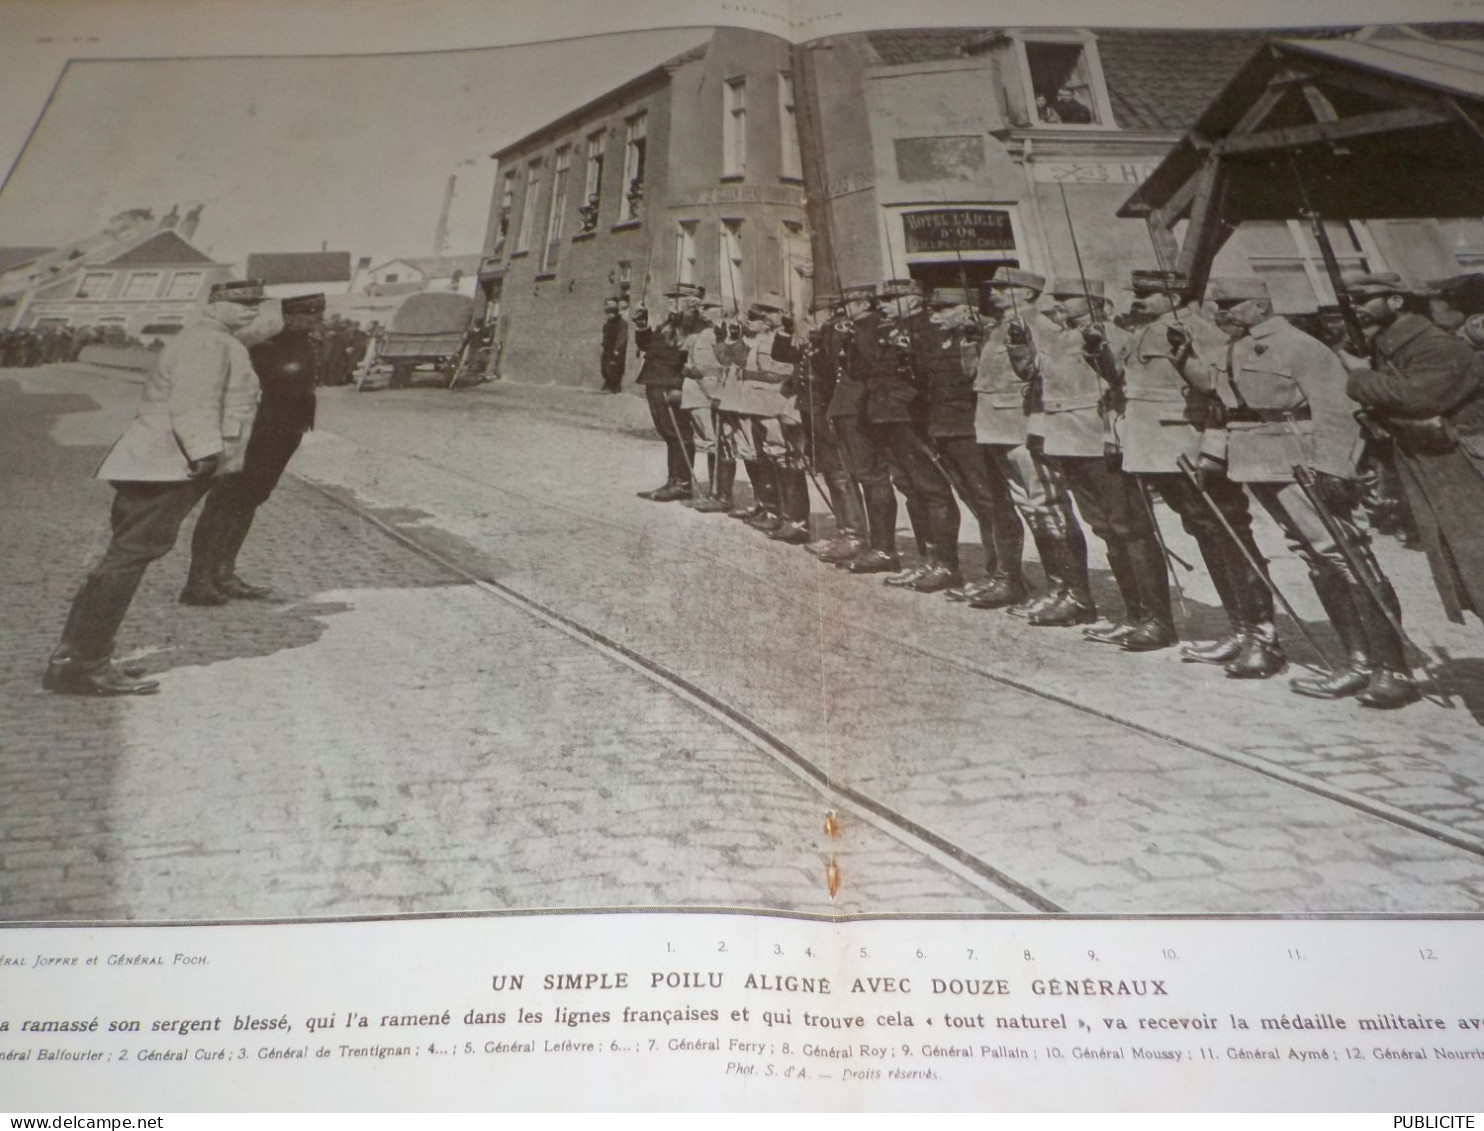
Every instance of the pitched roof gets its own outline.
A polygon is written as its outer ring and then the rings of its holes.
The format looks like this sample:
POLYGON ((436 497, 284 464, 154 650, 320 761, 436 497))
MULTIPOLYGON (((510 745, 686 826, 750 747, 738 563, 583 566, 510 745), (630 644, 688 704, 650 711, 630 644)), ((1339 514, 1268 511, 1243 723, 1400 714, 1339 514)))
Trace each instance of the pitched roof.
POLYGON ((1390 78, 1476 99, 1484 96, 1484 56, 1473 44, 1419 39, 1374 39, 1364 42, 1342 40, 1321 42, 1294 40, 1280 40, 1284 47, 1296 52, 1342 63, 1390 78))
POLYGON ((118 256, 107 261, 109 266, 146 266, 192 264, 211 264, 215 262, 193 247, 173 231, 162 231, 144 240, 118 256))
POLYGON ((348 282, 351 278, 351 253, 347 251, 324 252, 252 253, 246 258, 245 277, 261 280, 265 285, 332 282, 348 282))
POLYGON ((1098 50, 1115 119, 1122 128, 1177 132, 1190 128, 1208 104, 1238 72, 1266 38, 1262 32, 1117 29, 1097 30, 1098 50))
POLYGON ((945 60, 960 57, 964 46, 983 36, 988 29, 981 27, 950 27, 946 28, 909 28, 866 32, 867 40, 885 66, 945 60))
POLYGON ((405 263, 425 276, 434 278, 449 277, 456 271, 469 275, 477 272, 482 258, 478 255, 448 255, 424 257, 401 257, 388 261, 373 270, 379 271, 393 263, 405 263))
POLYGON ((48 247, 38 247, 17 246, 13 247, 0 247, 0 272, 5 272, 30 262, 55 249, 48 247))

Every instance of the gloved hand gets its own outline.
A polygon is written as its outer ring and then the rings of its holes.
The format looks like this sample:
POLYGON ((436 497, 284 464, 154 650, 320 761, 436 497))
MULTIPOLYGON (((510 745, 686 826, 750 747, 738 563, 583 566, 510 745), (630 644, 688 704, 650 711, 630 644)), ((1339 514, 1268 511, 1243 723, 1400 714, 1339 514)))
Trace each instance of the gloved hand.
POLYGON ((1101 327, 1097 326, 1085 326, 1081 330, 1084 346, 1084 352, 1093 355, 1100 354, 1106 343, 1106 338, 1101 327))
POLYGON ((1166 337, 1172 352, 1172 359, 1176 365, 1182 365, 1193 354, 1193 343, 1190 333, 1181 325, 1172 325, 1167 328, 1166 337))
POLYGON ((792 337, 795 329, 795 323, 793 317, 784 314, 781 318, 781 332, 787 336, 792 337))
POLYGON ((193 460, 188 460, 188 478, 192 480, 211 477, 215 473, 221 462, 221 453, 213 453, 199 459, 193 460))
POLYGON ((664 395, 665 403, 672 406, 678 407, 682 399, 681 390, 677 388, 665 389, 664 395))
POLYGON ((1109 471, 1116 472, 1121 470, 1122 466, 1123 455, 1120 447, 1112 442, 1104 442, 1104 464, 1109 471))
POLYGON ((634 308, 631 315, 631 320, 634 326, 641 329, 648 327, 649 321, 649 317, 647 309, 642 305, 634 308))
POLYGON ((1029 328, 1022 319, 1016 318, 1007 322, 1007 338, 1010 343, 1016 345, 1027 345, 1031 343, 1031 336, 1029 328))

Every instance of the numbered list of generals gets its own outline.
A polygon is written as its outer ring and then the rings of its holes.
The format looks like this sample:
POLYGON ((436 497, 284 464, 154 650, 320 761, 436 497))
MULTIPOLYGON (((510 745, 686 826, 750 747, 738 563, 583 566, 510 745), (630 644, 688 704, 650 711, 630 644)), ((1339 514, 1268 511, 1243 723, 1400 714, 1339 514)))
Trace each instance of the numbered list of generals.
POLYGON ((188 1073, 217 1064, 317 1064, 326 1072, 369 1061, 405 1060, 533 1062, 558 1058, 571 1070, 621 1058, 657 1072, 677 1066, 688 1074, 871 1086, 878 1082, 934 1081, 1046 1064, 1066 1073, 1112 1064, 1156 1074, 1199 1063, 1209 1070, 1260 1073, 1265 1066, 1300 1064, 1315 1072, 1379 1072, 1406 1064, 1441 1063, 1475 1075, 1484 1070, 1484 1008, 1414 1009, 1379 981, 1369 992, 1377 1007, 1357 1008, 1355 994, 1340 995, 1334 1009, 1270 1001, 1196 972, 1170 949, 1114 968, 1091 950, 1075 958, 998 953, 991 964, 970 948, 957 955, 876 955, 863 973, 824 973, 812 947, 797 956, 716 957, 708 963, 647 962, 620 968, 542 968, 470 973, 457 996, 443 992, 408 1007, 409 990, 356 990, 354 999, 275 1001, 272 988, 232 987, 253 997, 228 1010, 194 1004, 221 991, 193 992, 187 979, 165 982, 181 990, 139 999, 130 1010, 86 1008, 86 972, 199 971, 212 963, 207 953, 0 953, 0 987, 69 972, 54 1009, 33 993, 0 996, 0 1076, 88 1064, 104 1072, 135 1064, 188 1073))

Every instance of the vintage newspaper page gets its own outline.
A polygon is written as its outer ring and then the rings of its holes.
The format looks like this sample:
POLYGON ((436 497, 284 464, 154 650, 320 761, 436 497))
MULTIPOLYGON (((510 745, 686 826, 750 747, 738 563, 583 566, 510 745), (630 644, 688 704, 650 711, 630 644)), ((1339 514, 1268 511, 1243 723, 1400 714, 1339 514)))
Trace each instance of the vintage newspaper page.
POLYGON ((1 3, 0 402, 6 643, 0 662, 0 1109, 8 1114, 497 1109, 1467 1111, 1478 1106, 1484 834, 1484 543, 1484 198, 1484 31, 1471 4, 1166 6, 786 4, 1 3))

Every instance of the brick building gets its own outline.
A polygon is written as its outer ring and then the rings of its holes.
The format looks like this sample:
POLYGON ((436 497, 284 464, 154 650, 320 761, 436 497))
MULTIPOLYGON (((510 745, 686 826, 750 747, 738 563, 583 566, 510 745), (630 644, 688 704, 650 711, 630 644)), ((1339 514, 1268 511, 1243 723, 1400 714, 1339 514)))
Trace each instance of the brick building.
MULTIPOLYGON (((1117 211, 1268 38, 1267 33, 1244 31, 947 28, 869 32, 814 41, 797 49, 801 130, 809 173, 810 218, 821 289, 905 274, 939 286, 980 281, 1002 264, 1024 266, 1050 276, 1075 276, 1080 264, 1089 276, 1121 282, 1130 268, 1159 266, 1169 250, 1156 251, 1147 226, 1139 219, 1117 219, 1117 211)), ((1333 300, 1316 245, 1303 225, 1277 220, 1243 224, 1223 250, 1221 273, 1259 273, 1271 279, 1279 307, 1296 313, 1333 300)), ((1332 223, 1331 237, 1344 267, 1381 271, 1418 258, 1411 232, 1388 231, 1386 223, 1332 223)), ((1444 275, 1476 261, 1478 231, 1455 226, 1457 256, 1431 256, 1427 270, 1444 275)), ((1327 35, 1465 39, 1479 34, 1475 26, 1449 25, 1426 29, 1355 30, 1327 35)))
POLYGON ((499 168, 479 277, 503 341, 500 371, 513 379, 596 385, 603 299, 620 294, 662 310, 661 293, 677 281, 700 283, 728 309, 764 297, 801 312, 808 308, 811 270, 789 44, 775 37, 737 29, 717 29, 706 41, 496 152, 499 168))

